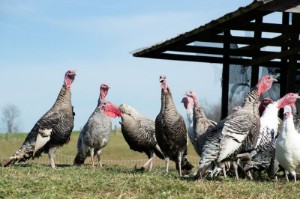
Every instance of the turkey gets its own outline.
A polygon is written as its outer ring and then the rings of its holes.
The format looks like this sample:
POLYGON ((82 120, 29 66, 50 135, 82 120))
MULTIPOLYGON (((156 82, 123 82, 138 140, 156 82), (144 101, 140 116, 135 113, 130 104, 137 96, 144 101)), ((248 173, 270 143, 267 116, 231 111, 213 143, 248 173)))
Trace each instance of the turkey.
MULTIPOLYGON (((206 140, 208 132, 209 133, 214 132, 216 131, 211 131, 211 130, 216 128, 217 123, 213 121, 206 118, 205 114, 202 108, 198 103, 198 98, 195 92, 193 91, 187 91, 185 95, 187 95, 181 101, 184 105, 184 106, 187 111, 187 118, 189 123, 188 132, 189 137, 192 144, 195 150, 200 157, 201 157, 201 153, 203 149, 203 146, 206 140)), ((236 165, 229 161, 224 164, 222 168, 223 170, 223 174, 226 178, 226 174, 232 166, 236 165)), ((235 106, 234 111, 238 111, 241 107, 236 107, 235 106)))
POLYGON ((169 170, 169 160, 175 161, 176 165, 176 169, 179 171, 179 175, 182 176, 186 174, 192 170, 193 166, 187 159, 187 130, 184 121, 183 117, 178 113, 174 104, 170 88, 168 86, 166 80, 166 76, 161 75, 159 79, 161 86, 161 109, 155 120, 155 133, 158 144, 162 151, 164 155, 167 164, 166 168, 167 174, 169 170))
POLYGON ((281 166, 285 169, 286 180, 289 181, 288 177, 288 173, 290 173, 294 178, 295 183, 296 181, 296 172, 299 171, 300 165, 300 144, 299 146, 300 139, 300 135, 296 130, 294 125, 292 111, 290 106, 285 106, 284 109, 284 119, 281 131, 276 141, 276 147, 275 154, 276 158, 281 166))
POLYGON ((250 152, 254 148, 258 138, 259 128, 260 123, 259 120, 259 115, 258 108, 257 104, 259 96, 266 91, 271 88, 273 82, 277 80, 272 76, 266 75, 261 78, 257 84, 247 95, 244 103, 241 109, 232 113, 223 120, 209 133, 202 152, 201 159, 198 172, 196 178, 202 177, 206 172, 207 169, 212 167, 212 164, 217 163, 214 170, 211 172, 211 176, 214 176, 218 174, 223 166, 222 164, 227 160, 235 160, 237 155, 240 153, 250 152))
POLYGON ((100 95, 98 99, 98 103, 96 108, 89 118, 87 122, 80 133, 77 144, 77 154, 74 160, 74 165, 79 165, 84 164, 85 159, 90 156, 92 161, 92 165, 94 168, 94 154, 96 153, 98 160, 98 165, 102 168, 101 157, 101 153, 103 148, 108 144, 112 131, 112 123, 110 117, 116 117, 121 115, 121 114, 118 108, 110 102, 105 100, 110 87, 106 84, 101 84, 100 89, 100 95))
POLYGON ((195 92, 196 91, 187 91, 186 94, 187 97, 183 98, 182 101, 184 103, 184 107, 187 109, 189 121, 192 121, 188 130, 188 134, 191 142, 195 150, 198 154, 200 157, 201 155, 202 149, 207 136, 207 131, 208 133, 211 129, 216 127, 217 123, 211 120, 206 117, 204 111, 200 105, 198 103, 198 98, 195 92))
POLYGON ((31 158, 33 159, 41 156, 42 152, 48 153, 51 167, 55 168, 54 156, 57 148, 69 142, 71 133, 73 128, 74 114, 72 105, 71 100, 71 85, 75 78, 76 74, 74 70, 68 70, 65 74, 64 79, 64 83, 54 104, 51 109, 47 112, 39 119, 30 132, 22 145, 9 160, 5 161, 2 165, 5 167, 17 162, 25 161, 31 158))
MULTIPOLYGON (((278 117, 278 111, 282 108, 287 105, 294 105, 296 101, 299 97, 297 93, 288 93, 280 99, 274 102, 268 98, 263 100, 260 106, 259 110, 263 111, 262 115, 260 119, 260 131, 256 145, 254 150, 256 154, 252 157, 250 161, 244 166, 244 171, 252 170, 256 170, 260 171, 264 170, 268 171, 272 173, 269 169, 271 163, 275 164, 272 159, 275 155, 275 141, 278 134, 279 128, 281 121, 278 117)), ((278 167, 278 165, 271 165, 273 169, 278 167)), ((253 177, 249 176, 251 178, 253 177)))
POLYGON ((259 104, 259 114, 261 117, 265 109, 269 104, 273 102, 274 101, 270 98, 264 98, 259 104))
POLYGON ((163 153, 157 143, 155 135, 155 126, 154 121, 147 118, 142 115, 132 107, 126 104, 120 104, 119 108, 121 112, 121 131, 125 140, 131 149, 142 153, 144 152, 148 156, 148 160, 140 170, 143 170, 148 167, 150 172, 151 171, 153 163, 154 158, 157 156, 162 159, 164 159, 163 153))

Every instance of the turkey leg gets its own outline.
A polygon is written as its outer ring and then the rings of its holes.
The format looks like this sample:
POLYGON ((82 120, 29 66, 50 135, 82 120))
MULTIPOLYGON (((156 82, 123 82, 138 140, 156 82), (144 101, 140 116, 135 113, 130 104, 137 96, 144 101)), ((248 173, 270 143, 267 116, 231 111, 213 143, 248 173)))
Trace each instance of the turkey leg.
POLYGON ((52 168, 55 168, 55 164, 54 160, 55 154, 57 148, 55 147, 53 147, 49 149, 48 155, 50 160, 50 164, 52 168))
POLYGON ((101 155, 102 150, 100 150, 102 149, 98 150, 96 154, 97 154, 98 161, 98 165, 101 169, 102 168, 101 155))

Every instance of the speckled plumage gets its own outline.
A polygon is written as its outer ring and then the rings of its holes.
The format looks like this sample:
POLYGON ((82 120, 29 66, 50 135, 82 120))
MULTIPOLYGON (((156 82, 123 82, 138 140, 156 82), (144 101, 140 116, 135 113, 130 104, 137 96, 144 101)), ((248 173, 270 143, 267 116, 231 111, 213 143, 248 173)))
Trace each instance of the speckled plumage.
POLYGON ((179 171, 180 175, 184 174, 190 171, 193 167, 191 163, 187 159, 187 130, 184 121, 183 117, 178 112, 174 104, 171 92, 167 85, 165 80, 165 76, 161 76, 160 81, 162 85, 161 98, 161 109, 155 120, 155 133, 158 144, 167 159, 167 173, 168 171, 168 158, 176 162, 176 167, 179 171))
MULTIPOLYGON (((122 104, 118 107, 122 113, 121 118, 121 131, 125 140, 131 149, 142 153, 146 153, 149 159, 155 157, 155 155, 163 159, 164 157, 157 143, 155 135, 155 126, 154 121, 142 115, 132 107, 126 104, 122 104)), ((151 171, 151 165, 149 169, 151 171)))
MULTIPOLYGON (((112 131, 112 123, 110 118, 105 111, 115 111, 119 112, 118 108, 111 103, 106 101, 105 98, 108 92, 109 86, 103 83, 100 87, 100 96, 98 100, 98 104, 96 108, 89 118, 87 122, 84 126, 80 133, 77 144, 77 154, 74 160, 74 164, 77 165, 83 164, 85 160, 88 156, 92 156, 92 166, 94 166, 94 161, 93 157, 95 153, 98 158, 99 166, 102 166, 100 157, 102 148, 103 148, 108 144, 112 131)), ((117 112, 115 116, 119 116, 121 114, 117 112)))
POLYGON ((101 149, 105 147, 108 143, 111 135, 112 129, 112 123, 110 118, 106 115, 105 115, 101 109, 102 107, 98 106, 96 109, 89 118, 87 122, 84 126, 80 133, 77 144, 77 150, 78 150, 74 163, 75 164, 80 165, 78 164, 83 164, 85 160, 89 155, 90 157, 90 149, 95 150, 96 154, 101 153, 101 149))
POLYGON ((260 125, 259 116, 258 106, 257 104, 260 94, 264 92, 269 89, 272 85, 273 81, 277 81, 271 76, 263 76, 255 87, 250 90, 245 99, 244 105, 237 111, 231 114, 218 124, 214 130, 212 130, 213 133, 208 134, 207 141, 205 142, 202 154, 202 158, 200 162, 199 167, 198 175, 204 175, 208 167, 212 167, 212 163, 217 163, 217 167, 213 171, 212 175, 217 174, 221 169, 223 163, 228 160, 235 160, 237 155, 240 153, 244 153, 251 152, 255 147, 258 138, 260 125))
POLYGON ((199 156, 201 156, 202 150, 205 142, 207 138, 207 135, 211 130, 212 129, 216 127, 217 123, 211 120, 206 117, 203 109, 198 103, 196 93, 193 91, 189 91, 186 93, 187 97, 185 98, 192 98, 191 100, 187 99, 187 100, 183 99, 182 101, 186 101, 186 103, 188 103, 186 107, 187 109, 188 120, 190 124, 189 128, 188 129, 188 134, 191 142, 195 150, 199 156), (189 102, 193 101, 190 107, 189 102))
POLYGON ((31 158, 35 158, 40 156, 44 152, 49 153, 50 161, 52 157, 51 165, 54 169, 55 165, 53 159, 56 148, 65 144, 69 142, 71 133, 73 129, 74 115, 73 109, 71 101, 71 93, 70 86, 74 79, 75 75, 75 71, 67 71, 65 75, 65 79, 64 83, 54 104, 49 111, 48 111, 39 119, 30 132, 27 136, 24 142, 20 148, 10 159, 3 163, 3 166, 7 166, 13 163, 21 161, 25 161, 31 158), (40 147, 36 149, 36 144, 38 136, 43 138, 47 137, 48 139, 46 141, 39 145, 40 147), (48 135, 43 135, 44 132, 48 132, 48 135))

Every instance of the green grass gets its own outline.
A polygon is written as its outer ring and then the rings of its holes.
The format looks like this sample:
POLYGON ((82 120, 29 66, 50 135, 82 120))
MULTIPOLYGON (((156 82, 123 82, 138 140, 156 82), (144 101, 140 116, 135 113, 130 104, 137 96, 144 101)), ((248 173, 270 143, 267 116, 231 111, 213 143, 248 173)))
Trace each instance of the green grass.
MULTIPOLYGON (((61 148, 57 151, 57 169, 52 169, 49 167, 47 155, 42 155, 46 162, 30 161, 23 164, 14 165, 8 168, 0 168, 0 198, 151 198, 260 198, 300 198, 300 183, 287 183, 281 178, 278 184, 270 181, 253 181, 242 179, 238 181, 232 178, 211 180, 206 180, 194 182, 192 176, 180 179, 174 168, 174 163, 168 175, 165 175, 164 161, 156 161, 155 166, 151 172, 136 173, 133 168, 135 164, 142 165, 146 159, 146 155, 131 151, 120 133, 113 134, 109 144, 103 151, 104 168, 92 168, 89 161, 86 161, 86 165, 79 167, 70 166, 76 153, 76 143, 78 136, 78 132, 74 132, 71 139, 70 143, 61 148), (58 156, 68 157, 66 161, 58 156), (141 159, 140 162, 133 161, 141 159), (129 164, 122 164, 127 161, 129 164)), ((5 135, 0 135, 0 158, 12 155, 15 151, 23 142, 26 134, 13 134, 9 136, 9 141, 5 140, 5 135)), ((197 156, 189 143, 189 157, 194 157, 194 164, 197 165, 197 156)))

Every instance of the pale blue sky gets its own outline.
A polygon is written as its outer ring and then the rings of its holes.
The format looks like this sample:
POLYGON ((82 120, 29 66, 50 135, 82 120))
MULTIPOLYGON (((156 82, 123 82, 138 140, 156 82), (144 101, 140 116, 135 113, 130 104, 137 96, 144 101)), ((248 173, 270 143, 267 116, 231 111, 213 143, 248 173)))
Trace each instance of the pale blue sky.
MULTIPOLYGON (((29 132, 36 122, 53 104, 63 83, 64 72, 69 69, 77 69, 77 76, 72 86, 72 100, 76 114, 74 131, 83 126, 94 109, 99 95, 99 85, 104 82, 111 86, 107 99, 118 105, 125 103, 129 104, 149 118, 154 120, 160 109, 160 86, 158 80, 160 74, 165 74, 169 85, 173 93, 173 97, 179 111, 185 117, 185 110, 180 102, 185 91, 189 89, 196 90, 200 100, 215 103, 220 103, 220 68, 215 65, 204 63, 182 62, 133 57, 130 53, 139 48, 149 46, 200 26, 250 3, 252 0, 226 1, 222 0, 210 1, 191 0, 187 1, 175 0, 104 0, 98 1, 70 0, 0 0, 0 89, 1 93, 0 108, 4 107, 8 103, 16 105, 21 111, 20 122, 20 131, 29 132)), ((113 124, 118 124, 120 119, 113 119, 113 124)), ((4 130, 0 127, 0 132, 4 130)))

